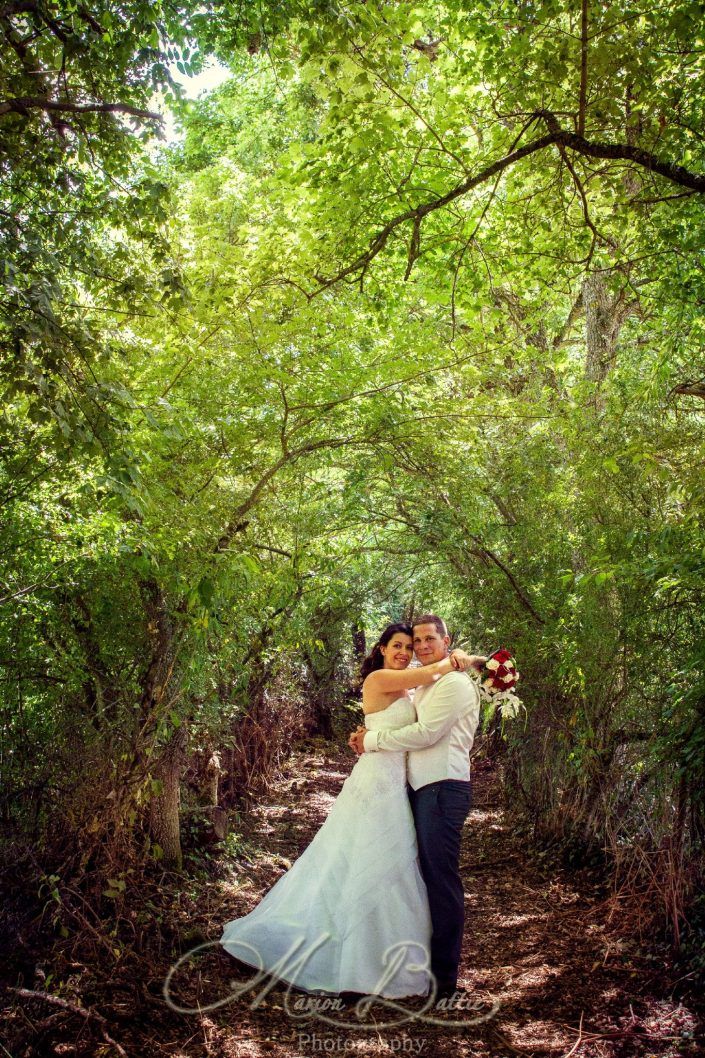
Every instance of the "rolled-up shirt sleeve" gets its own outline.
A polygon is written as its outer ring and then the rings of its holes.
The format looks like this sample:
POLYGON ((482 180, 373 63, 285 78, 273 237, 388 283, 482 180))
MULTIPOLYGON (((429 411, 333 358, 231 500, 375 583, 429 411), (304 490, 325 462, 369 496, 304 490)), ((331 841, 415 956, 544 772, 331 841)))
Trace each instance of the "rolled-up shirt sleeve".
POLYGON ((451 728, 458 718, 474 708, 479 712, 479 693, 472 680, 461 673, 449 673, 438 681, 432 697, 424 711, 424 719, 400 728, 366 732, 363 743, 365 752, 384 751, 401 751, 421 749, 434 744, 451 728))

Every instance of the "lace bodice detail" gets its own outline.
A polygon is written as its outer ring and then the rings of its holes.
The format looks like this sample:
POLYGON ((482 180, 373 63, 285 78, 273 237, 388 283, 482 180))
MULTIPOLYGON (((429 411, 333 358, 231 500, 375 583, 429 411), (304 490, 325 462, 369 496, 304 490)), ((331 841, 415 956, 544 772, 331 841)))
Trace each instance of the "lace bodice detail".
POLYGON ((412 701, 405 696, 394 701, 384 709, 365 715, 365 727, 369 730, 382 730, 395 728, 416 722, 416 712, 412 701))

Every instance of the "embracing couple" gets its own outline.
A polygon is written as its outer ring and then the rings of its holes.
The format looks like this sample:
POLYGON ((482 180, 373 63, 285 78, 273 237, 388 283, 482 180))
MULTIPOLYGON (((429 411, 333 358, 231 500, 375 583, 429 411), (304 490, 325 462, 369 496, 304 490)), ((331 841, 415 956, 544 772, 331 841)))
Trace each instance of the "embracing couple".
POLYGON ((373 994, 392 999, 433 993, 438 1000, 456 992, 464 921, 464 893, 459 871, 460 834, 471 805, 469 754, 479 719, 480 694, 466 672, 486 659, 451 650, 445 622, 434 614, 425 614, 411 624, 393 624, 386 628, 362 665, 365 724, 350 736, 349 744, 359 757, 323 824, 303 854, 248 915, 225 924, 220 943, 234 958, 307 992, 322 994, 373 994), (409 668, 415 651, 420 666, 409 668))

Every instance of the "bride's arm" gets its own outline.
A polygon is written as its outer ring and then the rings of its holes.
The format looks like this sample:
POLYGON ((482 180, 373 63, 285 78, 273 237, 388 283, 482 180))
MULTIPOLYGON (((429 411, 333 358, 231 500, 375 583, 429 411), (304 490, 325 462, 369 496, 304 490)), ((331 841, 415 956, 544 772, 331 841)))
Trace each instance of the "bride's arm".
MULTIPOLYGON (((429 665, 406 670, 378 669, 369 674, 363 684, 363 690, 375 693, 385 693, 410 689, 420 686, 427 686, 431 684, 441 676, 455 670, 450 655, 440 661, 429 665)), ((470 667, 475 662, 481 660, 479 656, 471 656, 460 650, 452 652, 458 660, 458 667, 463 670, 470 667)))
POLYGON ((420 686, 428 686, 441 676, 453 671, 454 667, 449 656, 441 661, 428 665, 401 670, 383 669, 378 669, 369 674, 363 684, 363 692, 384 693, 410 689, 420 686))

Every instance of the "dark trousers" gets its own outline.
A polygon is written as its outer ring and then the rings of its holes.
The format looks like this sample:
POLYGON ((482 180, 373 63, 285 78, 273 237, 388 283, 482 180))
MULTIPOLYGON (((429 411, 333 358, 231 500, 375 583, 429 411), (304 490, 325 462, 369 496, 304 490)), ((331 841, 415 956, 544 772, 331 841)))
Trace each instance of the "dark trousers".
POLYGON ((415 791, 407 784, 407 790, 415 823, 421 871, 428 893, 432 927, 431 950, 431 969, 435 976, 439 988, 456 988, 460 960, 464 922, 464 892, 459 870, 459 855, 462 828, 471 806, 472 796, 470 781, 446 779, 426 785, 415 791))

